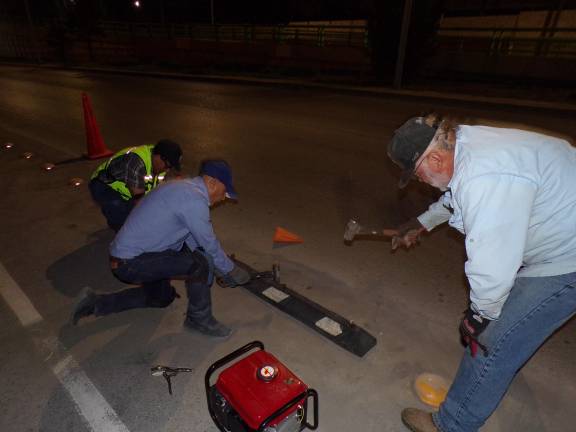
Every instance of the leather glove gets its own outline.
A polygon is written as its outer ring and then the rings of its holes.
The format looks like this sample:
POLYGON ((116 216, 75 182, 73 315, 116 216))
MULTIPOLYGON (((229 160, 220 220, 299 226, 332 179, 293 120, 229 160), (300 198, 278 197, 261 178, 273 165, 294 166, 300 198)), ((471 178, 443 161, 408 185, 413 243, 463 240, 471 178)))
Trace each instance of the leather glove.
POLYGON ((217 278, 217 282, 221 287, 226 288, 230 288, 235 287, 239 285, 243 285, 249 282, 251 277, 249 273, 245 270, 239 266, 235 265, 232 270, 228 273, 221 276, 217 278))
POLYGON ((413 218, 396 228, 396 233, 392 239, 392 250, 396 250, 400 246, 404 247, 407 249, 419 243, 421 235, 426 231, 425 227, 421 225, 417 218, 413 218))
POLYGON ((465 312, 459 328, 461 336, 465 346, 469 346, 473 358, 477 354, 478 348, 482 349, 484 356, 488 356, 488 351, 485 345, 481 344, 478 339, 479 335, 484 331, 491 321, 485 318, 481 317, 478 313, 473 311, 470 306, 465 312))

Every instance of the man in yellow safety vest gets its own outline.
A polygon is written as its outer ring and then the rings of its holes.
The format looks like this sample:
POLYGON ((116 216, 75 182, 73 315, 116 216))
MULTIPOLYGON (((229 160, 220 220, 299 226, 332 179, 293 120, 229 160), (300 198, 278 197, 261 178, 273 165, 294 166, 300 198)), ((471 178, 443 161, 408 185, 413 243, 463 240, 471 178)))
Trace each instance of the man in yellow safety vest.
POLYGON ((117 232, 122 226, 137 201, 161 182, 168 171, 173 170, 180 171, 182 152, 180 147, 176 142, 166 139, 162 139, 155 145, 146 145, 122 149, 101 165, 94 172, 88 187, 95 202, 100 206, 102 213, 105 217, 110 228, 117 232))

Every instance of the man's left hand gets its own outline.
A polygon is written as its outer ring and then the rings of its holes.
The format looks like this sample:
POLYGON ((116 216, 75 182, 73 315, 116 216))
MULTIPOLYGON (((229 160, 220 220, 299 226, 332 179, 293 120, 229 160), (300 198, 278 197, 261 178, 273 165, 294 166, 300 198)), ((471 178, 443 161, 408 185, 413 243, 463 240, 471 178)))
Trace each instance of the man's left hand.
POLYGON ((470 346, 471 354, 474 358, 479 348, 483 350, 484 356, 488 355, 487 347, 479 342, 478 337, 486 328, 490 324, 490 320, 482 317, 469 306, 464 315, 459 328, 465 346, 470 346))
POLYGON ((248 283, 250 280, 250 274, 245 270, 239 266, 235 265, 232 270, 228 273, 221 276, 217 278, 217 282, 221 287, 226 288, 231 288, 248 283))

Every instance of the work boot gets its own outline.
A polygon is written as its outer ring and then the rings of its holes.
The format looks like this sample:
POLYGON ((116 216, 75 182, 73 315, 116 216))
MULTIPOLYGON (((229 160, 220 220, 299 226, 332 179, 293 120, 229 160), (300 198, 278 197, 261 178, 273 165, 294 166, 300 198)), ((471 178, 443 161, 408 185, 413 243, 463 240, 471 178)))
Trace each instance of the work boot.
POLYGON ((184 328, 197 331, 207 336, 223 339, 228 338, 232 334, 232 330, 215 319, 214 317, 210 316, 209 318, 198 321, 193 320, 189 317, 187 317, 184 323, 184 328))
POLYGON ((412 432, 441 432, 435 425, 432 419, 432 414, 419 409, 413 408, 407 408, 402 411, 401 416, 404 425, 408 427, 412 432))
POLYGON ((88 288, 87 288, 82 291, 80 296, 80 300, 78 301, 73 311, 71 319, 72 324, 76 326, 81 318, 87 317, 95 313, 95 308, 98 296, 94 292, 88 288))

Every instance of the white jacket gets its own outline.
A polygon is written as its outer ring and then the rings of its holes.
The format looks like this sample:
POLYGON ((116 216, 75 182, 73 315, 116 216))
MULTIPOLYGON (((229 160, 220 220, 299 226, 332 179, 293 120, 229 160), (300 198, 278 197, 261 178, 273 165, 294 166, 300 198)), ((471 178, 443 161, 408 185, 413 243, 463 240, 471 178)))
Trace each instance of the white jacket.
POLYGON ((457 133, 453 176, 448 186, 450 190, 417 219, 428 231, 446 221, 467 236, 465 242, 468 259, 464 267, 471 289, 471 301, 474 309, 488 319, 497 319, 513 285, 516 277, 538 277, 564 274, 576 271, 576 150, 567 141, 542 134, 515 129, 461 125, 457 133))

